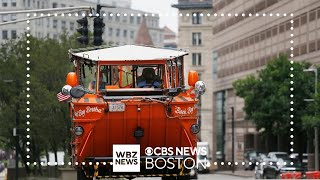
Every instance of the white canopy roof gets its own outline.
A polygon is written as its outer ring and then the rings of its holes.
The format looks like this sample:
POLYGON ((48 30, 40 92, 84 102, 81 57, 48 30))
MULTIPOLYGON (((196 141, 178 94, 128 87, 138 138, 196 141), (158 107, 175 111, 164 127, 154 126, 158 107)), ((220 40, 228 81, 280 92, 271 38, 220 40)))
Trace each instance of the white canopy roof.
POLYGON ((123 46, 115 47, 96 50, 81 52, 77 53, 73 53, 73 55, 94 61, 114 61, 147 60, 166 60, 171 59, 182 56, 186 55, 189 53, 183 51, 179 51, 167 49, 157 48, 148 47, 135 45, 125 45, 123 46))

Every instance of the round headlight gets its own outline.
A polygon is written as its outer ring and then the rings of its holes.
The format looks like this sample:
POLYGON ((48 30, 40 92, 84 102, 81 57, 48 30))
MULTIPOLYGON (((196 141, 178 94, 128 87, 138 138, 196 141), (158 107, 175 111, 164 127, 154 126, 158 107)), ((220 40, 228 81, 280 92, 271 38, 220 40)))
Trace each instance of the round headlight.
POLYGON ((191 127, 191 132, 195 134, 199 133, 200 129, 200 128, 199 124, 193 124, 191 127))
POLYGON ((67 85, 63 86, 63 87, 61 91, 63 95, 70 95, 70 91, 72 87, 70 85, 67 85))
POLYGON ((84 129, 80 126, 76 126, 74 129, 74 134, 78 136, 82 135, 84 131, 84 129))
POLYGON ((203 95, 205 93, 206 89, 205 83, 202 81, 197 81, 195 85, 195 90, 198 95, 203 95))

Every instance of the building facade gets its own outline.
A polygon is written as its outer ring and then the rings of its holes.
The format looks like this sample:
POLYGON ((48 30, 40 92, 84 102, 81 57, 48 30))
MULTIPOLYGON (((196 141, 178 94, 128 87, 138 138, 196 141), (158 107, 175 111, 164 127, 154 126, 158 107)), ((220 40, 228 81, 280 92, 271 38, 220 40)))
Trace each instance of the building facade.
MULTIPOLYGON (((264 67, 267 62, 281 54, 287 54, 292 60, 301 61, 305 60, 312 63, 320 63, 320 42, 319 37, 320 29, 320 1, 316 0, 217 0, 211 1, 211 8, 199 8, 207 1, 197 1, 179 0, 176 6, 183 15, 179 20, 178 48, 188 49, 190 53, 189 59, 186 58, 186 63, 187 69, 193 68, 201 73, 202 78, 208 86, 206 101, 202 101, 202 107, 206 106, 208 111, 208 119, 210 119, 206 125, 212 141, 208 140, 211 144, 212 152, 214 161, 219 160, 230 161, 233 153, 235 156, 235 161, 240 162, 244 161, 244 153, 248 150, 264 150, 265 142, 251 120, 245 120, 245 115, 243 110, 244 104, 244 100, 236 96, 233 88, 232 83, 251 74, 255 74, 264 67), (211 13, 210 18, 202 16, 203 20, 201 25, 192 23, 192 12, 207 12, 211 13), (231 107, 235 108, 235 148, 232 153, 231 133, 232 135, 231 120, 231 107), (201 33, 201 46, 193 46, 192 36, 199 37, 199 35, 193 33, 201 33), (200 66, 194 66, 198 61, 193 57, 193 53, 201 52, 202 61, 200 66), (290 40, 293 40, 293 51, 290 50, 291 44, 290 40), (294 30, 290 29, 293 24, 294 30), (293 57, 291 58, 291 52, 293 52, 293 57), (293 12, 293 16, 289 15, 293 12)), ((272 142, 277 144, 276 139, 272 142)), ((202 112, 202 120, 204 115, 202 112)))
MULTIPOLYGON (((147 13, 142 11, 130 9, 131 1, 127 0, 118 1, 104 0, 105 1, 100 0, 101 5, 109 5, 116 6, 116 8, 102 8, 101 14, 104 18, 104 23, 106 24, 103 35, 104 43, 112 45, 121 45, 134 43, 139 27, 142 22, 142 18, 146 18, 148 27, 152 37, 155 46, 163 47, 163 31, 159 26, 159 17, 157 14, 147 13)), ((69 14, 70 11, 66 11, 64 16, 60 15, 56 16, 33 20, 30 23, 30 30, 32 35, 38 38, 50 38, 57 39, 64 31, 70 35, 73 35, 78 27, 76 20, 81 18, 82 12, 78 12, 79 16, 75 17, 75 10, 70 17, 69 14)), ((90 6, 96 9, 96 1, 86 0, 71 0, 67 1, 57 0, 2 0, 0 6, 0 11, 28 10, 35 9, 60 8, 63 7, 90 6)), ((13 38, 13 39, 25 32, 26 22, 22 22, 15 24, 9 24, 1 27, 0 38, 0 42, 13 38)), ((7 22, 13 20, 27 19, 26 14, 9 14, 7 15, 0 15, 0 22, 7 22)), ((89 18, 89 30, 93 32, 93 18, 89 18)), ((37 16, 42 15, 39 12, 37 16)), ((32 17, 34 13, 30 13, 32 17)), ((42 14, 47 15, 47 12, 42 14)))
MULTIPOLYGON (((245 115, 243 111, 244 103, 243 99, 236 97, 232 84, 235 80, 243 78, 250 74, 254 74, 266 65, 267 62, 281 54, 286 54, 289 58, 291 53, 291 38, 294 43, 293 56, 293 60, 300 61, 305 60, 314 63, 319 63, 320 47, 320 43, 318 38, 320 19, 320 2, 316 0, 305 1, 297 0, 251 0, 247 1, 237 0, 231 0, 229 1, 213 1, 213 12, 219 14, 213 21, 212 58, 215 67, 213 83, 214 85, 214 95, 213 102, 216 106, 213 112, 213 117, 215 124, 213 127, 216 131, 216 145, 217 151, 221 151, 225 156, 225 160, 230 161, 232 153, 234 153, 237 161, 243 161, 243 155, 245 151, 254 149, 259 150, 264 150, 264 140, 256 130, 255 125, 249 120, 245 120, 245 115), (231 152, 231 112, 230 107, 235 107, 235 151, 231 152), (294 31, 290 29, 292 25, 291 20, 293 20, 294 31), (220 13, 225 13, 226 15, 222 17, 220 13), (232 16, 226 16, 231 12, 232 16), (218 127, 225 127, 222 130, 218 127), (294 16, 289 16, 292 12, 294 16)), ((277 143, 276 138, 273 143, 277 143)))
POLYGON ((212 94, 213 90, 212 81, 212 63, 211 59, 212 45, 210 41, 212 34, 212 17, 207 15, 212 13, 212 1, 206 0, 201 1, 199 0, 179 0, 177 4, 172 6, 179 9, 178 40, 178 49, 183 49, 188 51, 189 55, 185 57, 184 62, 186 76, 189 70, 196 70, 199 74, 200 80, 204 81, 206 85, 207 89, 205 94, 201 97, 200 104, 199 113, 200 117, 201 129, 199 136, 199 141, 209 142, 210 148, 210 156, 212 156, 212 144, 213 140, 212 129, 212 94))

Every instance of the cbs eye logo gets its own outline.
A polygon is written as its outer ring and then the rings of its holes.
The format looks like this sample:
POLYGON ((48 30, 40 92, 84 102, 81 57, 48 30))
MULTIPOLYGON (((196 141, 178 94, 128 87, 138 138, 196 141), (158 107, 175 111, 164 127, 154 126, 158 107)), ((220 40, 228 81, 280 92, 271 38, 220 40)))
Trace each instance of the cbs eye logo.
POLYGON ((113 172, 140 172, 140 145, 113 145, 113 172))

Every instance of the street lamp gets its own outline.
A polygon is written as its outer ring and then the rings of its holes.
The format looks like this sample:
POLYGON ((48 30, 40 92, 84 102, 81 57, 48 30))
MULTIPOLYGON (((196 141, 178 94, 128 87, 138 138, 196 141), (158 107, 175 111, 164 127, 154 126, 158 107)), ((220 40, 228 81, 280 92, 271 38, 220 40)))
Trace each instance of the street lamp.
MULTIPOLYGON (((316 127, 314 127, 314 133, 315 137, 314 141, 315 147, 315 170, 318 171, 319 169, 319 149, 318 132, 318 128, 316 127)), ((317 90, 318 78, 318 72, 317 68, 313 65, 307 69, 302 70, 305 72, 314 72, 315 74, 315 87, 314 94, 316 98, 317 96, 317 92, 318 94, 317 90)), ((315 118, 317 114, 315 111, 315 118)), ((312 100, 315 101, 315 99, 312 100)), ((310 102, 310 99, 309 100, 310 102)))

